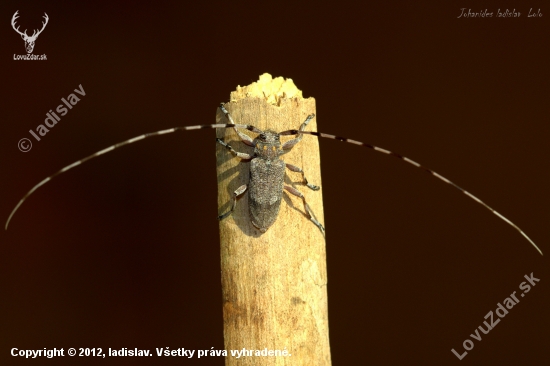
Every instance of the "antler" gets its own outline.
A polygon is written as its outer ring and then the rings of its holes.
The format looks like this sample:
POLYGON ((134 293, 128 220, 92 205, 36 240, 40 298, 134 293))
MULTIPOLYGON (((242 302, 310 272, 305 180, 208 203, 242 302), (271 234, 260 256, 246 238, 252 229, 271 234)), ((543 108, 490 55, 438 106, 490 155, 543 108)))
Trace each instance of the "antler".
POLYGON ((32 36, 30 37, 33 38, 37 38, 39 34, 43 31, 46 26, 48 22, 49 18, 45 12, 44 19, 45 17, 45 22, 42 22, 43 25, 41 30, 37 32, 36 30, 34 31, 32 36))
POLYGON ((44 19, 45 17, 45 22, 42 22, 42 29, 38 30, 34 30, 32 36, 29 37, 26 33, 26 28, 24 32, 19 31, 19 25, 16 29, 16 23, 15 25, 16 20, 19 16, 18 15, 18 11, 15 11, 17 12, 13 15, 11 23, 14 30, 22 36, 26 38, 26 39, 33 40, 37 38, 39 34, 43 31, 47 24, 49 20, 49 18, 45 12, 44 19))
POLYGON ((14 15, 13 15, 11 23, 14 30, 22 36, 24 36, 28 37, 26 33, 26 29, 24 33, 19 31, 19 25, 16 29, 15 24, 16 20, 18 17, 18 9, 14 15))

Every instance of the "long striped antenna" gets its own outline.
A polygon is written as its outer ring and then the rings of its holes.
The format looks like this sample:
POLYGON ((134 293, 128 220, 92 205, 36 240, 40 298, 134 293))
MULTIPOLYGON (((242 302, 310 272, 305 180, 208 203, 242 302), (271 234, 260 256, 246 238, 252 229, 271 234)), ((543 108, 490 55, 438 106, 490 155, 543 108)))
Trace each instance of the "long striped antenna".
MULTIPOLYGON (((53 174, 49 176, 36 185, 29 191, 28 191, 12 211, 5 225, 5 229, 6 231, 13 216, 25 200, 37 189, 55 177, 98 156, 105 154, 118 148, 151 137, 182 131, 216 128, 241 128, 257 133, 262 133, 262 131, 253 126, 232 123, 230 124, 221 124, 201 125, 178 127, 145 134, 138 136, 116 144, 90 155, 65 167, 53 174)), ((220 108, 227 116, 227 112, 222 104, 220 108)))
MULTIPOLYGON (((25 200, 38 188, 57 176, 87 161, 121 147, 144 139, 150 137, 167 134, 179 131, 183 131, 216 128, 234 128, 241 138, 244 143, 251 146, 252 139, 240 132, 237 128, 245 129, 257 133, 262 133, 262 131, 251 125, 235 124, 233 120, 222 103, 219 107, 232 124, 219 124, 201 125, 178 127, 145 134, 121 142, 99 151, 67 166, 50 176, 46 178, 36 185, 28 192, 25 195, 11 212, 5 225, 6 231, 13 216, 25 200)), ((346 138, 324 133, 299 130, 292 129, 279 133, 280 136, 289 135, 297 135, 306 134, 320 137, 333 139, 365 147, 385 154, 394 156, 431 174, 446 183, 451 185, 475 201, 482 205, 508 224, 514 228, 531 243, 542 256, 542 252, 538 247, 519 227, 475 196, 446 178, 410 159, 401 155, 385 149, 369 144, 346 138)), ((311 119, 316 115, 310 114, 306 121, 311 119)))
MULTIPOLYGON (((432 170, 427 168, 416 162, 408 158, 396 153, 370 144, 346 138, 328 134, 317 132, 297 130, 290 130, 279 133, 281 135, 293 135, 306 134, 324 138, 328 138, 345 142, 361 146, 389 155, 396 157, 421 169, 429 173, 444 182, 454 187, 478 203, 482 205, 508 224, 514 228, 531 243, 538 252, 543 255, 542 251, 538 247, 519 227, 502 215, 472 194, 462 188, 451 181, 432 170)), ((310 117, 314 117, 314 115, 310 115, 310 117)))

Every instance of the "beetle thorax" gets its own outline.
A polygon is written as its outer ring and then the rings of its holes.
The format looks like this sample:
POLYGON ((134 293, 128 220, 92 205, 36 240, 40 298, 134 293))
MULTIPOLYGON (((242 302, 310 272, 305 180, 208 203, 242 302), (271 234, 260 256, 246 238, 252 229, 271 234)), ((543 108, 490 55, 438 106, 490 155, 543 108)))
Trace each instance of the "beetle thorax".
POLYGON ((277 160, 281 152, 281 146, 279 134, 273 131, 267 130, 258 136, 255 141, 255 155, 260 158, 268 160, 277 160))

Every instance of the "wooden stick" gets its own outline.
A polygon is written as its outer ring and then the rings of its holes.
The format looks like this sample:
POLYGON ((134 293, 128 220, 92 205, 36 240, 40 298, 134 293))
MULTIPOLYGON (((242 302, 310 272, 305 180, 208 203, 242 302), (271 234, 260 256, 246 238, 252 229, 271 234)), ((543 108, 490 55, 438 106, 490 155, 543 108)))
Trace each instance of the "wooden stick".
MULTIPOLYGON (((228 353, 226 365, 331 365, 328 331, 326 254, 324 237, 319 229, 305 216, 302 200, 284 193, 280 212, 274 225, 262 234, 250 222, 247 191, 238 202, 233 214, 220 222, 221 258, 225 348, 228 353), (288 351, 289 356, 255 356, 255 350, 266 350, 288 351), (231 350, 244 350, 252 350, 252 356, 231 357, 231 350)), ((315 100, 311 98, 304 99, 291 80, 280 78, 273 79, 265 73, 258 82, 231 93, 231 102, 225 105, 236 123, 253 125, 263 130, 269 129, 279 132, 290 129, 297 129, 310 113, 315 113, 315 100)), ((217 146, 218 201, 219 214, 228 211, 234 190, 248 181, 250 163, 242 163, 224 148, 217 146)), ((285 162, 302 167, 310 184, 321 185, 319 148, 317 138, 304 136, 291 152, 283 156, 285 162)), ((284 184, 292 185, 302 192, 318 220, 324 225, 322 191, 312 191, 303 184, 299 173, 288 172, 284 184)), ((218 137, 229 143, 238 151, 251 153, 252 149, 241 142, 232 128, 217 131, 218 137)), ((305 130, 316 131, 316 117, 305 130)), ((222 113, 217 114, 218 123, 228 123, 222 113)), ((283 141, 293 138, 284 136, 283 141)))

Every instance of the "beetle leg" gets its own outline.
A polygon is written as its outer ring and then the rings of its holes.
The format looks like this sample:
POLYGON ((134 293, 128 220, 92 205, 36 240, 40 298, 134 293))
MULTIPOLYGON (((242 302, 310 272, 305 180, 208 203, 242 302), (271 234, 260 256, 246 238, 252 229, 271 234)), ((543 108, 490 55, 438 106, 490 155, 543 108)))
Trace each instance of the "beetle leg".
POLYGON ((219 221, 225 218, 231 214, 234 210, 236 206, 237 198, 244 193, 247 189, 247 185, 246 184, 241 186, 236 190, 234 191, 232 199, 232 205, 231 209, 227 212, 219 216, 218 217, 219 221))
POLYGON ((217 138, 216 141, 226 148, 228 150, 234 155, 244 160, 249 160, 253 158, 253 156, 249 154, 245 153, 238 152, 233 149, 230 145, 221 140, 222 139, 217 138))
MULTIPOLYGON (((302 134, 298 134, 298 137, 294 139, 288 141, 283 144, 282 147, 280 155, 284 154, 288 152, 299 142, 300 142, 303 136, 302 134)), ((315 114, 310 114, 302 124, 299 129, 299 131, 304 131, 310 120, 314 118, 315 114)))
POLYGON ((304 171, 300 168, 297 166, 290 164, 286 163, 286 167, 290 170, 294 172, 298 172, 301 173, 303 182, 308 187, 313 190, 316 191, 320 189, 320 187, 309 183, 305 176, 304 171))
POLYGON ((306 214, 311 221, 320 229, 324 236, 325 230, 323 226, 316 220, 312 211, 307 203, 305 198, 303 194, 301 192, 294 188, 290 186, 284 186, 285 191, 286 190, 292 194, 302 199, 306 213, 306 214))

